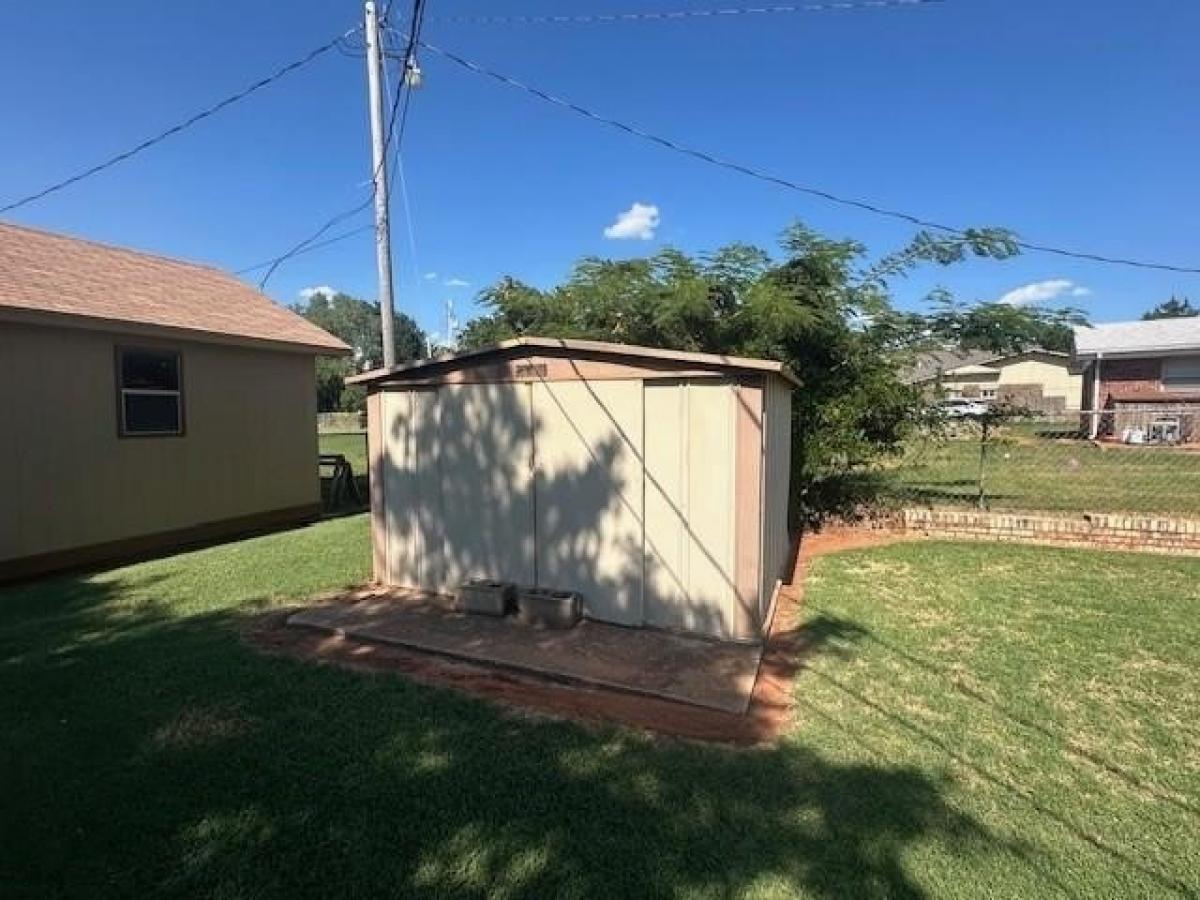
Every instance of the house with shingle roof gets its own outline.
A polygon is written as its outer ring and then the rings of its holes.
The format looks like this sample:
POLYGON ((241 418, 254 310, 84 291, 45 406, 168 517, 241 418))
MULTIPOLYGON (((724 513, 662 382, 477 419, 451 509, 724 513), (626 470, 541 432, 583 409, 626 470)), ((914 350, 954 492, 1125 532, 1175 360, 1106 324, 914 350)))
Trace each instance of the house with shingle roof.
POLYGON ((973 399, 983 402, 1008 401, 1048 414, 1061 414, 1078 411, 1082 390, 1081 372, 1069 354, 1035 347, 1019 353, 996 353, 991 351, 946 349, 920 353, 903 376, 908 383, 926 385, 941 396, 973 399))
POLYGON ((320 512, 316 429, 315 356, 350 352, 341 341, 228 274, 214 268, 0 222, 0 550, 0 580, 115 559, 306 520, 320 512))
POLYGON ((1114 322, 1074 328, 1075 356, 1085 367, 1082 403, 1088 409, 1113 411, 1108 415, 1090 416, 1090 435, 1116 439, 1136 430, 1146 437, 1158 435, 1171 442, 1200 442, 1200 317, 1114 322))

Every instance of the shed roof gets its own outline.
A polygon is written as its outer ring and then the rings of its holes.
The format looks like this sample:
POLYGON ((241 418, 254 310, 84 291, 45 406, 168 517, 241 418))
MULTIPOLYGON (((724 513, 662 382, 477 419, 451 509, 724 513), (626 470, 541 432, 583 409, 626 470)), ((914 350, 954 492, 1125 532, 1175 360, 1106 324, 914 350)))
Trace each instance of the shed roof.
POLYGON ((318 353, 346 353, 348 345, 231 275, 210 266, 186 262, 15 225, 0 222, 0 318, 92 327, 111 327, 117 330, 164 331, 219 343, 255 343, 318 353))
POLYGON ((404 381, 483 364, 493 359, 526 355, 537 352, 566 357, 583 356, 598 357, 633 362, 655 361, 673 363, 721 372, 750 372, 774 374, 797 386, 800 382, 783 363, 772 360, 656 348, 634 345, 576 339, 550 338, 525 336, 507 340, 486 347, 370 371, 347 379, 347 383, 369 385, 392 381, 404 381))
POLYGON ((1176 352, 1200 352, 1200 317, 1192 317, 1108 323, 1075 327, 1074 333, 1076 353, 1081 356, 1112 355, 1161 355, 1176 352))

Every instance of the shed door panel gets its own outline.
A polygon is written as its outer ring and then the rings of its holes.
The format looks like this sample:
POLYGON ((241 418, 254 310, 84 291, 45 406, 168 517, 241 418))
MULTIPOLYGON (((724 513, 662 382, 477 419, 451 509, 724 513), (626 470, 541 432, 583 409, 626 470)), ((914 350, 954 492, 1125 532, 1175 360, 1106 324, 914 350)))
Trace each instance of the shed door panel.
POLYGON ((440 388, 441 406, 438 446, 443 514, 445 583, 450 588, 471 577, 486 577, 526 584, 534 583, 532 459, 530 388, 527 384, 502 383, 445 385, 440 388))
POLYGON ((734 580, 734 393, 730 384, 715 382, 649 383, 645 384, 646 452, 645 512, 645 620, 647 624, 726 637, 733 633, 735 595, 734 580))
POLYGON ((577 590, 583 595, 585 613, 594 619, 625 624, 642 624, 643 447, 642 385, 640 381, 561 381, 532 384, 537 468, 536 495, 536 521, 538 581, 540 585, 577 590))
POLYGON ((388 583, 395 585, 436 591, 442 588, 442 543, 441 530, 442 510, 437 445, 438 395, 434 389, 386 393, 382 396, 385 498, 388 550, 388 583))

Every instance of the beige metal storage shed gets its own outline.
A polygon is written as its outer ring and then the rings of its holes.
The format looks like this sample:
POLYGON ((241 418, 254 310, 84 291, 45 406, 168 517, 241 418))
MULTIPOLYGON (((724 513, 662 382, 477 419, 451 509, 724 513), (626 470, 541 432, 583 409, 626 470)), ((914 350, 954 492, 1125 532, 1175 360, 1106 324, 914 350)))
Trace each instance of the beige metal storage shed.
POLYGON ((468 578, 481 577, 579 591, 592 619, 632 626, 651 626, 737 640, 760 640, 770 622, 777 585, 790 556, 787 526, 793 376, 778 362, 575 340, 521 338, 484 349, 378 371, 349 379, 367 387, 374 571, 377 582, 448 594, 468 578))

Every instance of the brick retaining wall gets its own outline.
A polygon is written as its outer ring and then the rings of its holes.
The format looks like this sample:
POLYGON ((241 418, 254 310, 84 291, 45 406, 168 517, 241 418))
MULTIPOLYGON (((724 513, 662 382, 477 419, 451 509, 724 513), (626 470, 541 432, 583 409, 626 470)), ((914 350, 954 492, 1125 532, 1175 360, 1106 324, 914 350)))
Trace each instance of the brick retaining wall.
POLYGON ((897 512, 889 524, 898 530, 933 537, 990 540, 1141 551, 1183 555, 1200 555, 1200 520, 1140 515, 1090 514, 1069 516, 1040 513, 982 511, 978 510, 909 508, 897 512))

